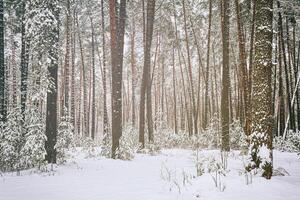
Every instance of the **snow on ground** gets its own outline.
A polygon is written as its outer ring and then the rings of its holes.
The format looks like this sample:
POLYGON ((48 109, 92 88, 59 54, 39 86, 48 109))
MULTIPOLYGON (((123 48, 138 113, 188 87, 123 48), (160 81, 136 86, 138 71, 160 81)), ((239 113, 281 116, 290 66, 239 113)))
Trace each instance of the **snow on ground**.
MULTIPOLYGON (((269 181, 257 176, 253 177, 253 183, 249 185, 245 185, 245 177, 239 173, 243 167, 241 156, 236 152, 229 156, 228 167, 230 171, 226 176, 222 182, 225 186, 225 190, 221 192, 215 186, 211 175, 207 173, 199 177, 195 178, 196 170, 192 157, 192 151, 186 150, 163 150, 160 154, 153 156, 138 153, 133 161, 127 161, 115 160, 97 157, 95 158, 84 158, 84 155, 78 153, 73 162, 68 162, 66 165, 55 167, 54 172, 42 173, 31 173, 31 171, 25 171, 21 172, 21 176, 17 176, 16 173, 6 173, 0 176, 0 200, 110 200, 192 200, 197 199, 220 200, 250 199, 253 200, 298 200, 300 196, 300 158, 295 154, 290 153, 274 152, 274 162, 275 168, 280 167, 284 168, 289 172, 290 176, 274 177, 269 181), (186 180, 185 186, 182 182, 186 180)), ((219 151, 201 151, 205 155, 214 155, 219 158, 219 151)))

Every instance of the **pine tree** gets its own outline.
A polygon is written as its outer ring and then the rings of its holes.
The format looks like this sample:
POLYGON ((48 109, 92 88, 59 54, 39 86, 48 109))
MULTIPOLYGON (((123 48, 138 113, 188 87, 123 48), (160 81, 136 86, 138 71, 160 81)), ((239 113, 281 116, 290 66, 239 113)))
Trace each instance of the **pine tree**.
POLYGON ((74 148, 74 129, 71 118, 67 116, 63 116, 60 121, 58 128, 57 143, 56 141, 55 147, 54 147, 57 153, 57 163, 61 164, 65 162, 68 157, 68 150, 70 150, 73 146, 74 148))
POLYGON ((23 117, 21 113, 21 108, 19 107, 14 107, 16 108, 11 108, 7 116, 7 121, 3 127, 2 131, 2 138, 0 142, 0 148, 2 151, 0 152, 1 162, 2 167, 4 171, 18 170, 21 168, 20 163, 20 153, 22 145, 24 141, 22 135, 22 131, 23 117))
POLYGON ((46 153, 45 146, 45 142, 47 138, 45 134, 44 123, 41 111, 35 106, 31 108, 26 110, 24 114, 25 114, 24 131, 24 144, 21 149, 20 154, 20 165, 25 168, 36 167, 41 168, 45 163, 45 157, 46 153))

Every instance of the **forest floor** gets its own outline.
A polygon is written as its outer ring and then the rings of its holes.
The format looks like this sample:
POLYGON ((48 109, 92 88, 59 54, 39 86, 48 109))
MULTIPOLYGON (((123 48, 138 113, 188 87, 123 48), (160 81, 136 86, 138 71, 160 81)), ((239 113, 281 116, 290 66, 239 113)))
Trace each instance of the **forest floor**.
MULTIPOLYGON (((163 150, 159 154, 154 156, 143 154, 137 154, 135 158, 131 161, 116 160, 99 157, 86 158, 84 153, 78 152, 74 154, 74 158, 61 166, 55 166, 52 172, 36 173, 32 170, 22 171, 20 176, 15 173, 7 173, 0 175, 0 200, 111 200, 174 200, 178 199, 183 200, 203 199, 214 200, 233 200, 237 199, 242 200, 248 199, 255 200, 298 200, 300 195, 300 159, 295 153, 285 153, 274 151, 274 164, 275 168, 282 167, 291 175, 287 176, 274 176, 271 180, 267 180, 259 176, 253 176, 253 180, 251 184, 245 185, 245 176, 241 174, 243 167, 243 158, 236 151, 230 154, 228 160, 228 169, 225 176, 221 176, 221 180, 218 181, 219 187, 216 187, 213 179, 214 173, 204 173, 202 176, 196 177, 196 169, 192 150, 174 150, 163 150)), ((208 150, 201 152, 201 155, 212 156, 219 160, 220 156, 219 151, 208 150)))

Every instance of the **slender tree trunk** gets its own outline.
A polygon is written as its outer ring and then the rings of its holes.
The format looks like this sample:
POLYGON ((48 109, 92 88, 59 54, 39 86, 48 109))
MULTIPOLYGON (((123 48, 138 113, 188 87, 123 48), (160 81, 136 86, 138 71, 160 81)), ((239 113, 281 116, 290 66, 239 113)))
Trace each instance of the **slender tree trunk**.
POLYGON ((242 73, 241 82, 241 86, 242 86, 241 90, 243 95, 244 105, 245 122, 244 126, 244 130, 247 136, 251 135, 250 134, 250 118, 251 114, 249 104, 249 87, 248 83, 249 83, 248 79, 247 66, 246 58, 245 41, 245 37, 243 31, 243 25, 241 20, 241 16, 239 0, 235 0, 235 4, 237 20, 237 27, 239 46, 239 67, 242 73))
POLYGON ((185 38, 186 42, 187 58, 188 62, 188 66, 189 82, 191 89, 192 110, 192 114, 194 119, 193 123, 194 127, 194 134, 197 134, 198 132, 198 126, 197 119, 196 114, 197 116, 197 111, 195 102, 194 87, 193 83, 192 68, 191 64, 189 44, 187 28, 186 11, 185 0, 182 0, 183 9, 184 23, 185 38))
POLYGON ((82 128, 83 132, 83 135, 87 137, 89 136, 88 127, 88 120, 87 113, 88 115, 87 104, 87 97, 88 97, 87 93, 87 89, 86 72, 86 68, 84 60, 84 53, 81 36, 81 31, 79 27, 78 17, 77 16, 76 20, 78 32, 79 45, 81 58, 81 64, 82 70, 81 68, 82 75, 81 75, 82 80, 83 96, 83 124, 82 128))
POLYGON ((5 72, 4 55, 4 42, 5 44, 4 35, 4 12, 4 1, 2 0, 0 0, 0 117, 2 122, 5 122, 6 120, 7 110, 5 98, 5 72))
MULTIPOLYGON (((286 50, 284 42, 283 30, 283 26, 282 24, 283 22, 281 12, 279 12, 278 15, 279 15, 278 22, 279 27, 279 32, 281 43, 282 56, 283 60, 285 74, 286 90, 287 90, 286 95, 287 93, 287 103, 289 112, 291 117, 290 118, 290 128, 294 130, 295 130, 294 117, 294 112, 291 103, 291 97, 290 97, 292 89, 291 90, 290 83, 289 74, 288 65, 286 55, 286 50)), ((278 0, 277 3, 278 8, 280 8, 280 4, 278 0)))
POLYGON ((208 95, 209 86, 210 78, 209 80, 210 62, 210 45, 211 31, 211 27, 212 9, 212 0, 209 0, 209 14, 208 19, 209 17, 208 27, 207 42, 207 52, 206 65, 207 63, 206 70, 206 75, 205 92, 205 102, 204 119, 204 128, 206 128, 208 124, 209 118, 208 103, 209 93, 208 95))
POLYGON ((133 16, 132 22, 132 26, 131 43, 131 80, 132 100, 131 98, 132 104, 132 114, 131 119, 132 117, 132 124, 134 128, 136 123, 135 110, 136 110, 135 107, 135 97, 136 79, 136 68, 135 51, 135 20, 133 16))
POLYGON ((229 61, 229 1, 225 0, 222 0, 222 7, 223 12, 221 12, 222 18, 222 33, 223 55, 223 63, 222 84, 221 105, 221 114, 222 134, 222 151, 228 151, 230 150, 229 141, 229 109, 230 104, 229 103, 230 82, 229 61))
POLYGON ((108 143, 109 125, 108 120, 107 101, 107 90, 106 65, 106 52, 105 48, 106 44, 105 33, 105 27, 104 8, 104 2, 105 1, 101 0, 101 7, 102 33, 102 47, 103 65, 103 137, 105 141, 105 143, 108 143))
POLYGON ((172 63, 173 71, 172 69, 173 75, 173 93, 174 109, 174 128, 175 134, 178 134, 177 116, 177 103, 176 96, 177 98, 176 93, 176 79, 175 62, 175 47, 173 44, 172 53, 172 63))
POLYGON ((145 96, 147 96, 147 115, 148 129, 149 141, 153 143, 153 126, 152 115, 151 94, 150 75, 151 57, 151 50, 153 31, 154 18, 155 6, 155 0, 148 0, 147 3, 147 12, 146 33, 146 38, 144 52, 144 64, 142 80, 140 106, 140 111, 139 117, 140 115, 139 128, 139 141, 141 144, 141 148, 145 147, 144 135, 145 127, 145 96))
POLYGON ((74 8, 73 23, 73 27, 72 31, 73 31, 71 42, 72 47, 71 49, 72 55, 71 66, 72 64, 71 79, 71 107, 70 111, 72 123, 74 128, 74 132, 75 132, 76 122, 75 109, 76 111, 75 100, 75 66, 76 48, 76 37, 75 14, 75 10, 74 8))
POLYGON ((25 119, 25 114, 27 94, 27 88, 28 70, 28 65, 29 51, 28 53, 29 47, 29 42, 28 42, 26 37, 25 22, 25 10, 26 4, 25 0, 22 4, 22 13, 21 32, 21 107, 23 115, 23 122, 25 119))
MULTIPOLYGON (((64 106, 66 110, 66 114, 65 112, 64 115, 68 115, 69 111, 69 74, 70 56, 70 29, 71 17, 70 4, 70 0, 67 0, 66 3, 67 4, 66 9, 66 48, 65 58, 64 69, 64 106)), ((63 110, 64 112, 64 108, 62 108, 63 110)))
POLYGON ((95 111, 96 107, 95 98, 95 87, 96 83, 95 70, 95 46, 94 31, 94 27, 93 23, 92 18, 90 18, 91 22, 92 30, 92 97, 91 110, 92 108, 91 115, 92 120, 91 123, 91 136, 94 141, 95 138, 95 111))

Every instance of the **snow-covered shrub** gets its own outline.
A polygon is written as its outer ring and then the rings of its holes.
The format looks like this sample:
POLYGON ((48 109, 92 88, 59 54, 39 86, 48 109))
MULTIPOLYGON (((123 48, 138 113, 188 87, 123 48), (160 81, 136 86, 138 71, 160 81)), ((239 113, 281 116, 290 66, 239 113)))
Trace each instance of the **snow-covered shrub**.
POLYGON ((226 187, 225 182, 225 177, 227 173, 226 169, 224 168, 224 164, 222 164, 222 162, 217 161, 214 157, 210 157, 208 160, 208 164, 207 166, 208 172, 211 176, 214 182, 216 188, 218 188, 218 190, 222 192, 224 191, 226 187))
POLYGON ((112 139, 110 134, 107 134, 107 136, 106 134, 102 140, 101 147, 100 155, 106 157, 106 158, 110 158, 112 153, 112 139))
POLYGON ((97 146, 97 144, 92 138, 88 137, 83 137, 82 140, 82 144, 81 142, 83 149, 84 153, 86 154, 86 158, 89 158, 98 156, 98 153, 96 148, 97 146))
POLYGON ((119 147, 116 152, 116 158, 124 160, 131 160, 135 157, 134 156, 138 149, 139 145, 138 138, 138 134, 136 130, 136 129, 131 126, 128 126, 124 127, 122 135, 119 142, 119 147))
POLYGON ((71 121, 71 118, 67 116, 62 116, 61 119, 58 129, 57 141, 55 145, 55 148, 57 152, 57 162, 60 164, 64 163, 69 156, 68 151, 69 150, 73 147, 74 147, 74 130, 73 125, 71 121))
POLYGON ((300 154, 300 131, 295 132, 291 130, 290 129, 287 133, 285 141, 282 136, 276 137, 274 139, 274 145, 275 149, 282 150, 280 151, 294 152, 298 153, 299 156, 300 154))
POLYGON ((252 177, 253 177, 252 173, 253 175, 252 171, 247 170, 248 160, 245 160, 245 158, 243 155, 243 161, 242 159, 243 163, 243 169, 239 171, 241 172, 239 174, 244 176, 245 178, 245 184, 247 185, 252 184, 252 177))
POLYGON ((219 120, 216 115, 215 117, 212 117, 208 126, 204 131, 197 135, 197 142, 200 148, 202 148, 215 149, 219 147, 221 139, 220 134, 219 128, 220 124, 219 120))
POLYGON ((254 170, 254 173, 258 172, 262 173, 260 174, 267 179, 270 179, 272 175, 272 162, 270 156, 270 149, 263 143, 260 142, 264 139, 261 139, 267 137, 262 134, 256 133, 258 134, 252 134, 250 138, 252 142, 249 148, 249 150, 247 162, 246 167, 245 169, 249 172, 254 170))
POLYGON ((178 173, 176 169, 173 169, 173 170, 169 167, 167 166, 165 162, 164 161, 161 165, 160 175, 162 180, 164 180, 168 185, 169 192, 170 191, 174 190, 173 189, 177 190, 179 194, 181 194, 182 188, 188 186, 186 185, 191 184, 191 180, 193 177, 192 175, 188 173, 184 170, 183 169, 181 174, 178 173))
POLYGON ((3 124, 0 145, 1 152, 0 153, 1 163, 0 165, 3 171, 11 171, 20 169, 20 163, 19 165, 20 157, 20 152, 23 142, 24 138, 22 136, 22 126, 23 120, 20 107, 15 107, 17 108, 12 108, 8 111, 7 120, 5 124, 3 124))
POLYGON ((239 120, 234 120, 232 124, 230 124, 230 128, 229 132, 230 136, 230 147, 233 149, 243 150, 247 149, 248 144, 247 143, 246 138, 246 134, 245 136, 244 130, 239 120))
POLYGON ((46 139, 45 131, 42 118, 42 113, 36 108, 31 108, 26 111, 25 115, 24 132, 25 132, 24 136, 24 140, 25 142, 21 149, 20 156, 20 165, 24 167, 24 168, 37 167, 40 169, 45 163, 45 154, 46 156, 45 143, 46 139))
POLYGON ((197 176, 202 176, 205 172, 205 167, 206 157, 202 155, 201 151, 199 150, 201 149, 196 149, 194 153, 193 154, 193 162, 195 163, 196 171, 197 176))

